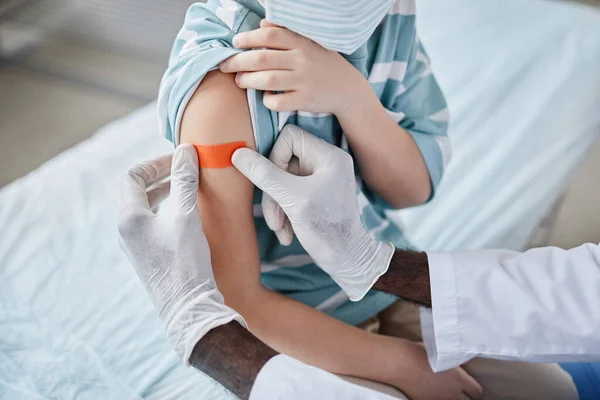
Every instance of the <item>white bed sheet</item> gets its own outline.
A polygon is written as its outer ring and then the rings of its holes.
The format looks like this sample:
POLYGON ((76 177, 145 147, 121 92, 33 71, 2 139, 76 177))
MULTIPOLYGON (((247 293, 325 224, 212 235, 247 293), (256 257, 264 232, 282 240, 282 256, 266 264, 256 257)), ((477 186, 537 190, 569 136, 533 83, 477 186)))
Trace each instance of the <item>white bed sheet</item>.
MULTIPOLYGON (((64 153, 22 179, 0 190, 0 399, 117 399, 128 398, 171 399, 224 399, 230 395, 206 377, 182 366, 170 350, 152 306, 116 243, 116 178, 134 163, 171 150, 169 145, 157 136, 155 109, 151 105, 101 130, 93 138, 64 153)), ((415 245, 425 248, 521 247, 600 132, 600 15, 551 1, 531 0, 446 0, 419 3, 420 29, 453 114, 452 137, 455 147, 454 159, 436 199, 428 205, 399 215, 415 245)))
POLYGON ((407 236, 416 247, 427 249, 523 248, 542 218, 547 214, 600 133, 600 10, 561 1, 537 0, 444 0, 418 2, 418 26, 442 88, 447 97, 451 116, 450 136, 454 149, 453 158, 435 198, 427 205, 398 213, 397 221, 404 225, 407 236))
POLYGON ((222 399, 231 397, 219 385, 192 369, 185 368, 169 347, 160 322, 144 290, 118 246, 116 239, 116 183, 125 170, 134 163, 172 150, 170 144, 158 137, 155 106, 151 105, 101 130, 91 139, 62 154, 27 176, 0 191, 0 399, 196 399, 222 399))

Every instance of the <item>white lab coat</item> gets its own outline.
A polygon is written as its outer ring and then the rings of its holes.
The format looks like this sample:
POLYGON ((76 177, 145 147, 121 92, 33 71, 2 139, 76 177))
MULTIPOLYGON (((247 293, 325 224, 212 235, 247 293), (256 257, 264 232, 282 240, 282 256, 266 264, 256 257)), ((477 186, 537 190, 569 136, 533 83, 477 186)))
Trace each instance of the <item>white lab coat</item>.
MULTIPOLYGON (((435 372, 455 367, 475 357, 480 357, 537 362, 580 361, 600 360, 600 245, 587 244, 569 251, 553 247, 533 249, 523 253, 501 250, 428 253, 433 308, 421 312, 423 335, 431 366, 435 372)), ((279 355, 270 360, 259 373, 250 400, 297 400, 310 398, 337 399, 391 400, 390 396, 349 383, 336 376, 283 355, 279 355)))
MULTIPOLYGON (((435 372, 455 367, 475 357, 480 357, 537 362, 582 361, 600 360, 600 245, 587 244, 569 251, 553 247, 533 249, 523 253, 501 250, 494 250, 428 253, 433 309, 421 312, 423 335, 431 366, 435 372)), ((377 400, 386 400, 392 397, 351 384, 333 375, 285 356, 277 356, 267 363, 259 375, 253 389, 251 400, 276 399, 335 398, 377 400)))
POLYGON ((305 364, 293 358, 283 355, 278 355, 267 362, 260 371, 251 392, 250 400, 291 400, 324 399, 365 400, 398 400, 393 397, 348 382, 335 375, 305 364))
POLYGON ((600 245, 587 244, 570 250, 549 247, 533 249, 523 253, 501 250, 493 250, 428 253, 433 310, 422 310, 421 317, 423 335, 430 363, 435 372, 455 367, 474 357, 479 357, 536 362, 568 362, 600 360, 600 245))

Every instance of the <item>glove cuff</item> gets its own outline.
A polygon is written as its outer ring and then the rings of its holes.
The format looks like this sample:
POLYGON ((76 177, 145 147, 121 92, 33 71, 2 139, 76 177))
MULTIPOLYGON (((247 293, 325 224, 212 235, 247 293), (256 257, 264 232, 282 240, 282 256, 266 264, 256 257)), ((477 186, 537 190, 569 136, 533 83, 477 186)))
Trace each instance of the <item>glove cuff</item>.
POLYGON ((229 323, 235 320, 247 329, 247 324, 243 317, 232 309, 223 303, 223 297, 216 287, 207 290, 201 286, 195 290, 200 293, 189 293, 196 296, 192 301, 186 301, 185 306, 174 313, 165 322, 166 332, 172 347, 185 364, 189 366, 189 360, 193 350, 196 345, 210 330, 229 323))
POLYGON ((387 272, 393 255, 396 250, 392 243, 384 243, 375 240, 368 256, 361 261, 355 260, 358 264, 353 268, 348 269, 334 278, 336 282, 346 293, 351 301, 357 302, 361 300, 378 280, 383 275, 387 272))

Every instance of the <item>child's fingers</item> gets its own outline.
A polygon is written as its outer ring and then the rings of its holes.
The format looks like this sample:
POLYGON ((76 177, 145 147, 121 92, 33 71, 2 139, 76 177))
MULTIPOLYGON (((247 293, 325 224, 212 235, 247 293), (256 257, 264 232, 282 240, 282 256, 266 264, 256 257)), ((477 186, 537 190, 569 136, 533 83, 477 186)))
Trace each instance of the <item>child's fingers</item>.
POLYGON ((273 111, 281 112, 292 111, 303 109, 302 99, 300 93, 295 91, 289 91, 284 93, 275 93, 265 92, 263 96, 263 104, 269 109, 273 111))
POLYGON ((250 72, 268 70, 290 70, 294 69, 293 61, 288 52, 279 50, 251 50, 233 56, 219 65, 220 70, 225 73, 250 72))
POLYGON ((293 90, 295 87, 295 83, 293 77, 293 73, 289 71, 273 71, 246 72, 241 72, 236 75, 236 83, 238 87, 245 89, 267 90, 274 91, 278 91, 293 90))
POLYGON ((299 47, 301 43, 301 37, 294 33, 286 29, 277 27, 268 27, 240 33, 233 37, 233 45, 237 48, 266 48, 284 50, 288 50, 299 47))
POLYGON ((273 27, 280 27, 280 26, 270 22, 265 19, 262 19, 260 23, 260 27, 262 28, 273 27))
POLYGON ((479 382, 465 371, 461 367, 460 374, 462 379, 464 383, 464 387, 463 392, 467 394, 469 399, 480 399, 483 395, 483 388, 479 382))

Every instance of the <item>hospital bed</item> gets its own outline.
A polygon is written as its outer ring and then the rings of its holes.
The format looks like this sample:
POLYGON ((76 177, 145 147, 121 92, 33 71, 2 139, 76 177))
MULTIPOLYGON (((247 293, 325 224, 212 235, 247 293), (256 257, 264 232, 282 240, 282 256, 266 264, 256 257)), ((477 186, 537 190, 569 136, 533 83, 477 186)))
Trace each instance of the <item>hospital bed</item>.
MULTIPOLYGON (((172 150, 158 135, 154 103, 100 130, 93 137, 58 156, 32 173, 0 190, 0 399, 228 399, 231 395, 207 377, 183 366, 170 350, 159 321, 148 298, 116 243, 116 186, 119 176, 132 164, 172 150)), ((539 0, 450 0, 419 3, 419 27, 454 117, 451 130, 455 156, 437 196, 429 205, 393 214, 416 246, 430 249, 498 247, 521 248, 550 208, 600 132, 600 14, 588 9, 539 0)))

